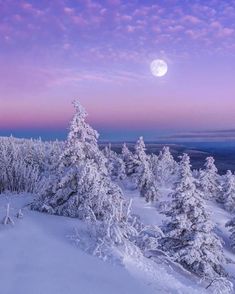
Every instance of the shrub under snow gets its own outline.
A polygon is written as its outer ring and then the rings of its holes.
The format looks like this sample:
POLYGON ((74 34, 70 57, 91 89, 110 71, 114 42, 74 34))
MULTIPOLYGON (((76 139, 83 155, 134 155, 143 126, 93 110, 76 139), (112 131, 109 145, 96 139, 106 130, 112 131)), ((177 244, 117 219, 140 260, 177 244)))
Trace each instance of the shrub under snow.
POLYGON ((0 138, 0 193, 5 191, 18 192, 35 192, 38 184, 43 174, 48 174, 55 168, 62 149, 62 143, 57 141, 53 142, 43 142, 40 140, 34 140, 18 139, 11 137, 7 138, 0 138))

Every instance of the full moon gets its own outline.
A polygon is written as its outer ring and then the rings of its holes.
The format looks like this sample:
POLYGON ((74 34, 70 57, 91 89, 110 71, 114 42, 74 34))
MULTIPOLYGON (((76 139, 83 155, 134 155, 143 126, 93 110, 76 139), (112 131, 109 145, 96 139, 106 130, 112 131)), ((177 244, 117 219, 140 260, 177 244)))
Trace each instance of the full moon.
POLYGON ((168 69, 167 63, 163 60, 159 59, 156 59, 152 61, 150 65, 150 69, 153 75, 157 77, 161 77, 165 75, 167 73, 168 69))

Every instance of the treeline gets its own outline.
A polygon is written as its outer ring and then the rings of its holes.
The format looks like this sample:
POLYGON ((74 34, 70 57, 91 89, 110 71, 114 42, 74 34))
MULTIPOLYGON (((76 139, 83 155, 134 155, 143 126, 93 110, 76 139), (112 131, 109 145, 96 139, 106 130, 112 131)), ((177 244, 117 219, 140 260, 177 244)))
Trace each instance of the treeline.
POLYGON ((0 192, 8 191, 15 192, 35 192, 42 177, 50 173, 57 165, 63 147, 63 143, 58 141, 50 142, 44 142, 39 139, 37 140, 18 139, 11 136, 12 137, 0 137, 0 192))

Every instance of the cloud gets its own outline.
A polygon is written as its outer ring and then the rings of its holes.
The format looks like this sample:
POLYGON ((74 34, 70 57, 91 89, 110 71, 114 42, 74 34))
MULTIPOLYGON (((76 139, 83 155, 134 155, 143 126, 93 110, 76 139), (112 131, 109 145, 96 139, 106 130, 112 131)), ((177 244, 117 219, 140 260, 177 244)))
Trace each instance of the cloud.
POLYGON ((234 141, 235 139, 235 130, 211 130, 209 131, 197 131, 184 133, 172 134, 167 136, 161 137, 162 140, 179 141, 234 141))
POLYGON ((188 22, 194 25, 196 25, 200 23, 201 23, 201 21, 198 17, 191 15, 185 15, 182 19, 183 22, 188 22))
POLYGON ((64 7, 64 12, 67 14, 74 14, 75 12, 76 11, 72 8, 70 7, 64 7))
POLYGON ((127 55, 122 53, 132 50, 137 51, 145 50, 146 54, 156 51, 156 43, 160 49, 173 50, 171 45, 174 44, 174 51, 179 50, 179 54, 182 54, 182 47, 186 53, 194 54, 195 43, 198 51, 213 52, 218 52, 218 50, 233 51, 235 27, 234 19, 235 15, 235 9, 230 1, 226 2, 217 0, 211 0, 206 3, 188 3, 177 0, 171 1, 171 5, 167 5, 164 1, 155 4, 143 2, 112 0, 101 1, 91 0, 72 1, 58 0, 51 2, 37 2, 12 0, 10 5, 3 4, 4 18, 0 25, 0 38, 9 46, 13 43, 8 41, 12 39, 15 44, 28 44, 32 49, 36 43, 38 49, 54 49, 64 51, 69 48, 80 55, 85 55, 84 51, 96 45, 97 49, 94 53, 100 59, 104 58, 109 46, 111 46, 114 58, 126 59, 127 55), (103 53, 98 49, 102 47, 103 53))
POLYGON ((35 7, 36 6, 32 6, 34 5, 28 2, 21 2, 21 4, 20 4, 23 10, 24 11, 32 14, 36 16, 42 16, 44 14, 43 10, 40 9, 35 7))
POLYGON ((226 28, 222 28, 219 32, 218 35, 221 37, 226 37, 230 36, 234 34, 234 29, 225 27, 226 28))
POLYGON ((107 4, 108 4, 112 6, 117 6, 121 4, 121 0, 107 0, 107 4))
POLYGON ((16 93, 20 91, 22 96, 25 93, 38 93, 46 91, 44 90, 58 89, 66 87, 70 89, 74 87, 78 88, 87 83, 94 82, 101 84, 105 83, 106 84, 121 85, 125 82, 138 82, 146 78, 144 75, 125 70, 110 69, 109 71, 101 70, 103 69, 95 70, 96 69, 88 70, 83 68, 77 69, 66 67, 55 67, 50 66, 44 67, 28 65, 18 65, 16 66, 7 64, 9 66, 1 67, 1 71, 4 71, 5 75, 4 81, 0 80, 0 84, 2 91, 13 91, 16 93), (12 71, 13 67, 15 71, 12 71))
POLYGON ((135 31, 135 27, 130 25, 129 24, 126 28, 128 33, 131 33, 135 31))
POLYGON ((76 25, 80 26, 84 26, 88 24, 87 20, 81 15, 73 15, 71 18, 72 22, 76 25))

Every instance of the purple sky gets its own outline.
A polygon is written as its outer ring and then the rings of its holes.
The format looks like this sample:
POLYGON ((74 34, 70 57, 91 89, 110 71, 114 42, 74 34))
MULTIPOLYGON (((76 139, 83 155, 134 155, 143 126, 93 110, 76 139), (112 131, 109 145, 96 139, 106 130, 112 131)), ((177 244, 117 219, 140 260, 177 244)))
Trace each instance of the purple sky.
POLYGON ((146 139, 155 139, 161 134, 199 130, 235 129, 235 1, 212 0, 204 1, 169 0, 163 1, 132 1, 110 0, 103 1, 75 0, 71 1, 61 0, 45 1, 0 0, 0 134, 19 132, 26 134, 28 130, 31 134, 51 130, 64 131, 72 114, 71 101, 78 96, 89 113, 89 120, 95 128, 101 131, 101 139, 132 139, 144 133, 146 139), (152 75, 149 68, 151 61, 156 58, 163 58, 168 64, 169 72, 162 78, 157 78, 152 75))

